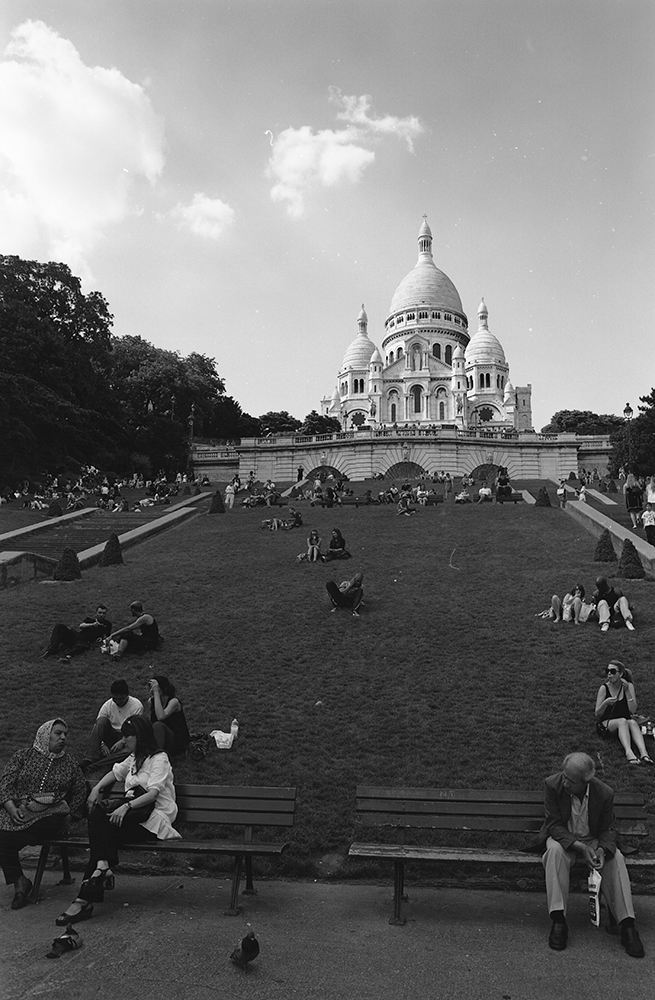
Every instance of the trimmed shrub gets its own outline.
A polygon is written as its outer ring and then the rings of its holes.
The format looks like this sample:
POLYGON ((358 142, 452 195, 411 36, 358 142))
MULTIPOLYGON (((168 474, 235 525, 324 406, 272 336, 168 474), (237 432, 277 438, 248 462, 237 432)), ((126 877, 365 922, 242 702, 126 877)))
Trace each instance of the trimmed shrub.
POLYGON ((547 491, 545 487, 541 487, 539 491, 535 502, 535 506, 544 507, 551 507, 552 505, 547 491))
POLYGON ((182 490, 183 495, 187 496, 191 495, 191 491, 189 486, 187 483, 184 487, 183 492, 182 490))
POLYGON ((617 571, 617 576, 627 579, 641 579, 645 577, 645 571, 633 542, 629 539, 625 539, 617 571))
POLYGON ((59 503, 55 500, 51 502, 46 515, 49 517, 59 517, 63 516, 63 510, 59 503))
POLYGON ((208 512, 210 514, 221 513, 225 513, 225 504, 220 490, 218 490, 213 493, 210 508, 208 512))
POLYGON ((608 493, 616 493, 618 492, 617 488, 616 483, 614 479, 610 479, 607 485, 607 489, 608 493))
POLYGON ((603 493, 607 493, 608 489, 607 484, 605 480, 601 480, 598 486, 599 492, 603 493))
POLYGON ((199 486, 196 483, 193 493, 194 497, 195 496, 201 495, 202 492, 199 486))
POLYGON ((120 543, 116 533, 111 533, 108 539, 102 554, 100 566, 122 565, 123 561, 120 543))
POLYGON ((81 571, 77 555, 74 549, 70 548, 65 548, 61 558, 55 569, 53 576, 53 580, 66 581, 70 581, 81 578, 81 571))
POLYGON ((608 529, 604 529, 598 541, 594 554, 594 562, 617 562, 617 557, 614 548, 611 535, 608 529))

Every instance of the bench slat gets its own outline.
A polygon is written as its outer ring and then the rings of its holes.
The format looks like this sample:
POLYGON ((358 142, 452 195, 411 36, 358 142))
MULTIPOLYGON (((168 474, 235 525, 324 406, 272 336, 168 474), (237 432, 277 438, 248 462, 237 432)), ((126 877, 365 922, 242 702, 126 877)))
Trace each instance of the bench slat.
POLYGON ((212 823, 218 825, 263 826, 280 826, 285 827, 292 826, 294 821, 294 812, 285 813, 237 810, 230 808, 215 808, 208 802, 204 807, 180 808, 178 814, 178 820, 182 822, 212 823))
POLYGON ((175 784, 176 794, 178 799, 188 796, 202 798, 214 798, 237 799, 241 798, 252 799, 289 800, 293 802, 296 798, 296 788, 289 786, 270 787, 266 786, 220 786, 196 784, 175 784))
MULTIPOLYGON (((289 846, 288 842, 276 843, 266 843, 254 842, 246 845, 243 841, 234 842, 209 840, 205 841, 191 841, 174 839, 154 842, 137 842, 133 844, 121 845, 121 850, 155 852, 163 850, 167 853, 188 853, 221 854, 233 855, 237 854, 264 855, 275 855, 283 853, 289 846)), ((89 845, 87 838, 68 838, 64 839, 47 839, 42 843, 52 846, 78 847, 88 849, 89 845)))
POLYGON ((357 811, 362 823, 367 823, 369 813, 388 816, 388 823, 398 823, 398 825, 411 825, 417 816, 432 816, 436 817, 449 815, 506 816, 510 818, 527 817, 537 817, 543 820, 544 811, 543 802, 528 803, 464 802, 440 801, 420 802, 416 800, 403 801, 397 800, 392 802, 372 799, 357 803, 357 811))

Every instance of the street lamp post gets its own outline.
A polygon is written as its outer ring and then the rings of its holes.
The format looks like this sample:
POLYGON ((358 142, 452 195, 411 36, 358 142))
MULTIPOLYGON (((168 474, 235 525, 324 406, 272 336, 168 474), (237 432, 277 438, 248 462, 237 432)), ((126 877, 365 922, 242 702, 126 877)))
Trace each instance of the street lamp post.
POLYGON ((626 443, 627 445, 627 461, 626 476, 631 470, 631 439, 630 428, 633 415, 633 411, 628 401, 624 409, 623 414, 627 427, 626 443))

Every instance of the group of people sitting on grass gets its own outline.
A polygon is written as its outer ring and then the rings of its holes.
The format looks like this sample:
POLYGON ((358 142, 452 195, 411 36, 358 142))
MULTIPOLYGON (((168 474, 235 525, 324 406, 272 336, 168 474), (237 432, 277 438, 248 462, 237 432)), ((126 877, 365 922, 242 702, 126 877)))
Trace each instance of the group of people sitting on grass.
POLYGON ((630 631, 634 631, 633 613, 628 600, 621 590, 610 585, 605 577, 597 577, 596 588, 589 601, 585 601, 585 587, 578 582, 561 598, 557 595, 552 595, 550 608, 540 614, 544 617, 556 622, 572 622, 577 625, 589 621, 597 621, 603 634, 611 628, 625 627, 630 631))
POLYGON ((323 552, 323 542, 316 529, 311 530, 307 539, 307 551, 298 555, 297 562, 328 562, 339 559, 351 559, 351 553, 347 550, 345 540, 339 528, 333 528, 327 550, 323 552))
POLYGON ((43 659, 57 655, 61 662, 69 662, 73 656, 87 652, 95 645, 100 645, 101 651, 107 653, 115 660, 128 653, 140 654, 157 648, 161 640, 158 624, 154 616, 144 610, 142 602, 136 600, 130 604, 130 611, 134 621, 116 630, 112 630, 112 624, 107 617, 108 609, 104 604, 98 604, 94 615, 89 615, 74 629, 62 623, 55 624, 47 646, 43 654, 43 659))
POLYGON ((265 519, 260 522, 261 528, 273 531, 282 530, 289 530, 303 526, 303 521, 301 513, 293 507, 289 507, 288 518, 275 518, 265 519))

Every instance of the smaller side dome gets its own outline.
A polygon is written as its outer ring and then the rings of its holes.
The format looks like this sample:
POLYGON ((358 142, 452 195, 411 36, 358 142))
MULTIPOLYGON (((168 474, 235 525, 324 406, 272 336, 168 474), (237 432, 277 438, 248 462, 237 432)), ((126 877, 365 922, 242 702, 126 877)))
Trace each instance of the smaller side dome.
POLYGON ((376 348, 368 336, 367 329, 368 318, 363 303, 358 318, 358 333, 345 352, 340 371, 343 372, 349 369, 362 370, 368 367, 371 357, 376 348))
POLYGON ((458 344, 453 353, 453 360, 459 359, 463 359, 465 357, 465 353, 463 348, 461 344, 458 344))
POLYGON ((382 364, 382 358, 379 349, 376 347, 372 355, 370 360, 370 364, 382 364))
POLYGON ((331 398, 333 402, 340 402, 341 397, 337 386, 335 388, 331 398))

